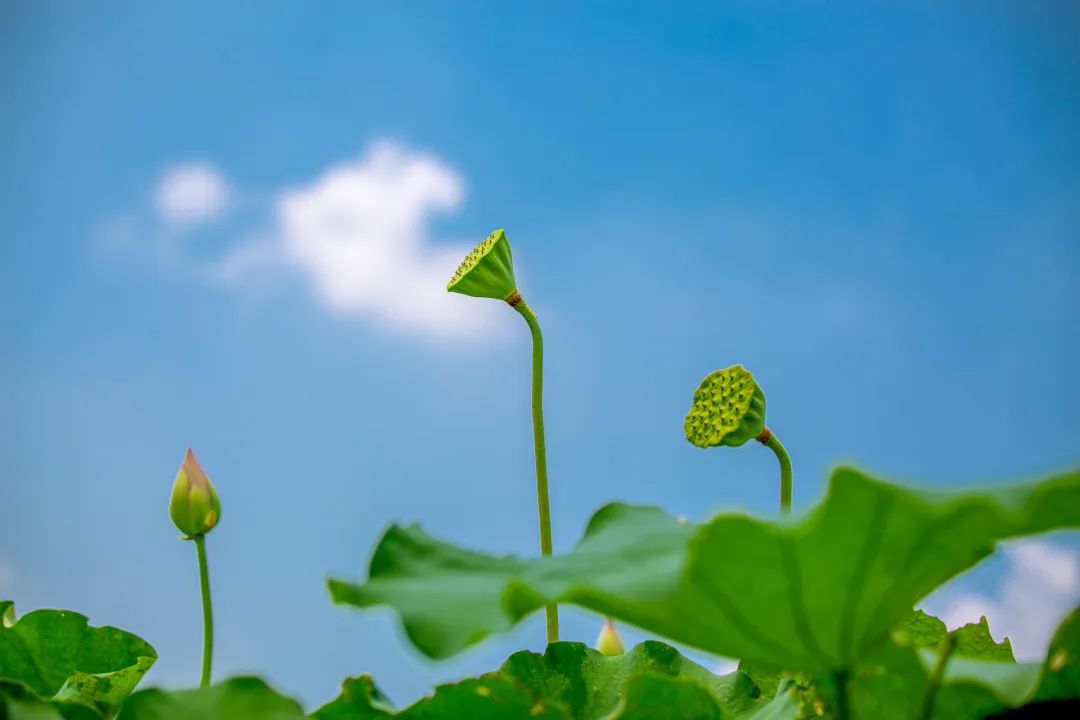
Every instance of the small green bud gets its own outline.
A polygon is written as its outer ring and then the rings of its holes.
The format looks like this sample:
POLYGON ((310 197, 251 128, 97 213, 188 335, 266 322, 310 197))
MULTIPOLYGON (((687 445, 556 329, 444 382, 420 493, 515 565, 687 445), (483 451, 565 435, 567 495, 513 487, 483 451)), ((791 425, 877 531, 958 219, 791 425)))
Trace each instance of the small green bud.
POLYGON ((493 232, 470 252, 461 263, 447 285, 447 291, 478 297, 490 298, 509 301, 516 292, 517 287, 514 275, 510 244, 503 229, 498 229, 493 232))
POLYGON ((611 619, 607 618, 596 642, 596 649, 605 656, 613 657, 623 654, 625 649, 623 642, 618 632, 611 619))
POLYGON ((220 503, 214 486, 197 461, 192 451, 189 449, 175 479, 169 507, 170 516, 181 533, 190 538, 207 533, 218 523, 221 513, 220 503))
POLYGON ((687 440, 698 447, 704 448, 720 445, 736 447, 761 436, 765 429, 765 396, 751 374, 739 364, 725 369, 715 371, 704 378, 694 394, 692 406, 684 421, 684 429, 687 440))

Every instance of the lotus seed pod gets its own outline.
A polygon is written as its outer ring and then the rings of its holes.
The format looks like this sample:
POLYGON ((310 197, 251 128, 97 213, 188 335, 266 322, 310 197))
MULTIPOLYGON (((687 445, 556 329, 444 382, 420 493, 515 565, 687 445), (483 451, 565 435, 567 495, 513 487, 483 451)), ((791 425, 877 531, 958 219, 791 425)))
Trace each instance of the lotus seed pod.
POLYGON ((169 510, 172 520, 181 533, 188 537, 194 537, 207 533, 218 523, 221 513, 220 503, 214 486, 195 458, 193 452, 189 449, 175 479, 169 510))
POLYGON ((765 431, 765 396, 750 373, 739 364, 725 369, 715 371, 704 378, 694 394, 692 406, 684 421, 685 436, 690 443, 702 448, 721 445, 736 447, 760 436, 765 431))
POLYGON ((624 644, 616 628, 610 618, 608 618, 598 636, 596 643, 596 649, 605 656, 611 657, 620 655, 624 653, 624 644))
POLYGON ((514 276, 511 249, 503 229, 498 229, 492 233, 469 253, 461 263, 447 285, 447 291, 478 297, 491 298, 501 300, 510 300, 517 288, 514 276))

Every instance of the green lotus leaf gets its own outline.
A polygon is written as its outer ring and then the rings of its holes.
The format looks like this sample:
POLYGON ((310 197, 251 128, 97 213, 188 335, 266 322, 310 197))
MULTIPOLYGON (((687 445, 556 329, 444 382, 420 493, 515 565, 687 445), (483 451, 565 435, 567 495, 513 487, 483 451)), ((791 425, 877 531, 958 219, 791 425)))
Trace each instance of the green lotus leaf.
POLYGON ((1054 636, 1049 647, 1045 664, 1045 672, 1037 696, 1037 700, 1056 700, 1080 697, 1080 607, 1076 607, 1060 625, 1054 636))
POLYGON ((66 718, 60 705, 43 700, 24 684, 11 680, 0 679, 0 719, 7 720, 71 720, 100 720, 102 714, 84 706, 64 708, 69 711, 83 711, 82 715, 71 714, 66 718))
POLYGON ((394 716, 395 712, 392 706, 377 687, 369 674, 353 678, 348 678, 343 682, 341 691, 338 697, 312 713, 313 720, 377 720, 394 716))
POLYGON ((238 677, 201 689, 170 691, 156 689, 137 692, 124 704, 117 720, 298 720, 308 717, 318 720, 379 720, 385 718, 407 718, 411 720, 457 720, 463 718, 479 720, 569 720, 568 715, 559 708, 547 706, 528 690, 509 680, 490 674, 483 677, 437 687, 432 696, 421 700, 401 711, 395 711, 376 688, 370 676, 346 679, 339 697, 306 716, 296 701, 281 694, 256 677, 238 677))
POLYGON ((518 684, 492 674, 488 674, 480 678, 439 686, 431 697, 423 699, 401 712, 397 717, 413 720, 450 720, 454 718, 468 718, 478 720, 568 720, 570 716, 563 709, 544 702, 518 684))
POLYGON ((754 713, 771 706, 777 720, 796 720, 798 706, 789 698, 763 698, 755 684, 741 671, 719 677, 681 655, 676 649, 656 641, 645 641, 621 656, 607 657, 581 643, 563 642, 551 643, 543 654, 523 651, 510 656, 499 670, 474 679, 438 687, 433 695, 395 712, 368 677, 346 680, 339 698, 312 713, 315 720, 367 720, 395 718, 434 720, 464 718, 549 718, 553 720, 579 720, 717 717, 722 718, 760 717, 754 713))
POLYGON ((448 283, 447 291, 478 297, 508 300, 515 292, 517 287, 514 275, 510 244, 502 228, 493 232, 472 250, 463 260, 448 283))
MULTIPOLYGON (((982 617, 978 623, 970 623, 958 628, 953 634, 955 646, 951 654, 956 657, 1015 662, 1010 642, 1008 638, 999 643, 993 639, 986 618, 982 617)), ((921 610, 917 610, 893 632, 893 637, 902 645, 935 651, 939 649, 949 633, 943 621, 921 610)))
POLYGON ((158 654, 150 645, 137 636, 112 627, 92 627, 85 616, 70 611, 50 610, 33 611, 16 620, 13 616, 13 605, 8 601, 0 604, 0 615, 5 618, 0 624, 0 679, 7 681, 5 695, 12 696, 13 683, 18 683, 36 698, 50 702, 67 718, 103 716, 108 718, 133 690, 156 659, 158 654))
POLYGON ((627 685, 616 710, 608 717, 612 720, 628 720, 632 718, 639 720, 722 720, 727 717, 711 695, 697 683, 652 673, 644 673, 634 677, 627 685))
POLYGON ((741 513, 721 513, 702 525, 682 524, 656 508, 611 504, 595 514, 577 548, 566 555, 532 560, 491 556, 455 547, 432 538, 417 527, 390 527, 374 553, 367 582, 329 581, 333 601, 360 607, 388 605, 398 611, 412 644, 431 657, 447 657, 495 632, 505 631, 547 602, 573 603, 652 632, 724 656, 819 675, 850 671, 874 650, 890 643, 890 632, 910 615, 914 604, 944 582, 991 554, 997 540, 1080 525, 1080 472, 1070 472, 1034 483, 972 491, 930 492, 910 490, 878 480, 852 467, 834 470, 823 502, 796 522, 756 519, 741 513))
POLYGON ((684 432, 688 441, 701 448, 723 445, 735 447, 761 436, 765 428, 765 414, 766 404, 764 395, 751 373, 739 364, 725 369, 715 371, 706 376, 695 391, 692 405, 684 421, 684 432))
POLYGON ((823 708, 812 703, 814 696, 796 682, 786 679, 780 682, 772 699, 751 713, 740 716, 739 720, 807 720, 811 718, 820 718, 824 713, 823 708))
POLYGON ((495 673, 490 673, 481 677, 438 686, 433 694, 400 711, 396 711, 388 704, 369 677, 346 680, 340 697, 312 713, 313 720, 378 720, 386 718, 399 718, 411 720, 453 720, 459 718, 482 720, 534 720, 570 720, 569 715, 562 709, 545 702, 535 694, 522 686, 495 673))
POLYGON ((657 641, 647 641, 618 656, 607 656, 580 643, 560 642, 550 644, 543 655, 522 650, 511 656, 498 671, 498 675, 513 680, 535 692, 545 701, 567 709, 574 720, 588 720, 607 717, 619 706, 628 682, 643 673, 671 678, 681 685, 693 685, 710 700, 709 705, 719 708, 723 713, 733 715, 755 709, 766 700, 749 677, 739 671, 723 676, 718 676, 686 658, 673 647, 657 641))
MULTIPOLYGON (((936 720, 976 720, 1042 700, 1070 700, 1080 697, 1080 683, 1072 685, 1078 665, 1061 661, 1062 654, 1075 655, 1080 646, 1080 611, 1076 611, 1063 621, 1043 663, 1016 663, 1007 642, 997 643, 991 638, 985 619, 959 628, 952 634, 956 642, 936 686, 933 681, 947 631, 941 620, 917 611, 893 633, 892 642, 864 658, 850 676, 849 688, 853 717, 880 720, 910 720, 924 716, 928 695, 933 687, 930 717, 936 720)), ((829 678, 817 678, 829 701, 835 702, 836 684, 829 678)))
POLYGON ((200 689, 171 691, 152 689, 136 692, 124 704, 116 720, 276 720, 300 720, 306 717, 298 702, 280 694, 257 677, 238 677, 200 689))

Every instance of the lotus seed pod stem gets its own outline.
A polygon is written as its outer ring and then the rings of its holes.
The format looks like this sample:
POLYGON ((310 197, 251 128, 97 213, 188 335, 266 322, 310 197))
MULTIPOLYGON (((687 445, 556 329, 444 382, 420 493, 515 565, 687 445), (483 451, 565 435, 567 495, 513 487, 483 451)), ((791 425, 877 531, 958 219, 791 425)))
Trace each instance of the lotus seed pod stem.
POLYGON ((781 478, 780 489, 780 502, 781 512, 790 513, 792 489, 792 469, 789 455, 774 433, 767 426, 757 440, 771 449, 777 457, 780 467, 781 478))
MULTIPOLYGON (((536 316, 518 291, 513 269, 511 248, 504 231, 499 229, 493 232, 464 258, 446 286, 448 291, 477 297, 503 300, 523 316, 529 327, 532 337, 532 415, 541 554, 549 557, 552 552, 551 526, 542 402, 543 366, 543 338, 536 316)), ((546 607, 548 643, 559 640, 558 613, 556 604, 546 607)))
MULTIPOLYGON (((522 315, 529 327, 533 340, 532 359, 532 418, 541 552, 542 556, 550 556, 552 552, 552 539, 542 398, 543 392, 543 339, 541 330, 534 312, 515 290, 509 302, 518 313, 522 315)), ((547 629, 547 638, 549 643, 559 641, 559 623, 557 605, 547 605, 546 609, 547 629)))

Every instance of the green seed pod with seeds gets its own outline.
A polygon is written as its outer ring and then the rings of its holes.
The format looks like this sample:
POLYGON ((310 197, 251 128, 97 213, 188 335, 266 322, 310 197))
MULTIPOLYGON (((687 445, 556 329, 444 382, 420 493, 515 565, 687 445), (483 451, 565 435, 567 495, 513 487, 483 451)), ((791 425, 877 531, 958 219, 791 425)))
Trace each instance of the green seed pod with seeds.
POLYGON ((786 450, 765 423, 766 402, 764 394, 751 373, 739 364, 712 372, 703 379, 694 394, 692 405, 684 421, 684 433, 688 441, 700 448, 719 446, 739 447, 754 438, 774 451, 779 461, 781 472, 780 501, 781 511, 788 512, 791 502, 791 464, 786 450))
POLYGON ((517 289, 513 269, 511 249, 503 229, 498 229, 493 232, 470 252, 461 263, 447 285, 447 291, 478 297, 509 301, 517 289))
POLYGON ((704 378, 695 392, 692 406, 684 421, 686 439, 700 448, 722 445, 736 447, 761 435, 765 427, 765 397, 752 375, 739 364, 729 368, 715 371, 704 378))
MULTIPOLYGON (((535 314, 518 291, 514 275, 511 248, 503 229, 497 229, 490 234, 465 257, 448 283, 446 290, 471 296, 503 300, 525 319, 532 337, 532 417, 541 554, 548 557, 552 554, 551 526, 542 399, 543 371, 543 337, 535 314)), ((557 606, 551 605, 546 608, 547 638, 549 643, 559 640, 559 623, 557 606)))

